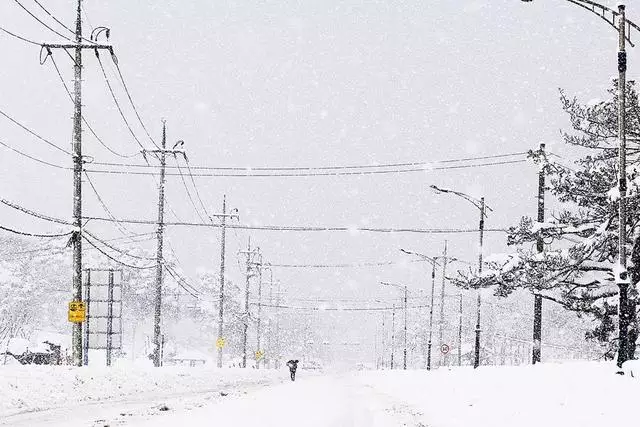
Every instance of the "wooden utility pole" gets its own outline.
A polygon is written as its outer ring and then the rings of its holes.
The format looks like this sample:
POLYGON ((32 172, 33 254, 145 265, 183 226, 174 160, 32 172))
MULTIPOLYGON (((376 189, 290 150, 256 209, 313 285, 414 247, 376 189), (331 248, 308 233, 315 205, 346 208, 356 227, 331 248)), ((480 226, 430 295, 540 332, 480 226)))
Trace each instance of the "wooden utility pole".
MULTIPOLYGON (((102 45, 97 43, 83 44, 82 29, 82 0, 78 0, 76 14, 75 43, 61 44, 53 44, 45 43, 41 46, 49 52, 53 49, 74 50, 74 105, 72 150, 73 168, 73 221, 75 228, 72 238, 73 248, 73 276, 72 281, 73 287, 72 302, 82 302, 82 196, 81 177, 83 168, 82 141, 82 53, 82 49, 92 49, 96 51, 100 49, 106 49, 113 53, 112 47, 108 45, 102 45)), ((72 353, 73 365, 82 366, 83 358, 82 323, 73 323, 72 332, 72 353)))
MULTIPOLYGON (((542 297, 539 293, 543 287, 543 283, 537 283, 537 291, 534 296, 534 308, 533 339, 532 363, 535 364, 541 361, 542 316, 542 297)), ((545 221, 544 203, 545 193, 545 176, 544 167, 541 166, 538 177, 538 189, 537 212, 537 220, 540 224, 545 221)), ((544 250, 544 244, 542 236, 538 236, 536 244, 537 252, 541 254, 544 250)), ((545 143, 540 143, 540 153, 544 158, 545 152, 545 143)), ((540 275, 540 280, 543 281, 543 275, 540 275)))

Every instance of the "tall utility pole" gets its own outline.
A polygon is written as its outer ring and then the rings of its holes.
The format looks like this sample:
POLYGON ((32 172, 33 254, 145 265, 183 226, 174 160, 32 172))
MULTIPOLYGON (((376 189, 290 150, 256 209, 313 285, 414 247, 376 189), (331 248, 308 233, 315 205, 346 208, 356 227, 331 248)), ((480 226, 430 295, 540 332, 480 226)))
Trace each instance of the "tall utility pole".
POLYGON ((408 294, 407 286, 404 286, 404 338, 403 361, 403 369, 406 370, 407 368, 407 348, 408 344, 407 337, 407 292, 408 294))
POLYGON ((463 310, 463 295, 461 291, 459 294, 459 312, 458 317, 459 315, 458 324, 458 345, 457 358, 458 358, 457 362, 458 366, 462 366, 462 332, 463 310))
POLYGON ((390 365, 390 369, 393 370, 394 368, 394 362, 395 340, 395 314, 396 308, 395 303, 392 307, 392 319, 391 348, 390 365))
POLYGON ((381 353, 380 351, 381 357, 381 366, 383 370, 385 366, 384 362, 385 342, 385 337, 386 333, 385 326, 385 314, 386 313, 382 312, 382 326, 381 347, 381 353))
MULTIPOLYGON (((73 276, 72 280, 73 288, 72 298, 73 302, 82 302, 82 190, 81 181, 83 168, 82 141, 82 54, 82 49, 92 49, 96 51, 100 49, 106 49, 113 53, 112 46, 99 44, 82 44, 82 0, 78 0, 76 14, 75 43, 63 44, 42 44, 42 47, 48 51, 52 49, 74 50, 74 101, 73 134, 72 152, 73 166, 73 221, 75 228, 72 239, 73 245, 73 254, 72 258, 73 268, 73 276)), ((83 357, 82 328, 82 323, 73 323, 72 330, 72 357, 74 366, 82 366, 83 357)))
POLYGON ((247 251, 246 254, 247 258, 246 263, 246 277, 245 300, 244 325, 243 326, 243 346, 242 367, 246 369, 247 357, 247 342, 248 336, 249 314, 249 298, 250 284, 251 262, 251 241, 249 236, 247 251))
MULTIPOLYGON (((540 293, 542 289, 543 283, 537 283, 538 289, 534 296, 534 311, 533 334, 533 344, 532 363, 535 364, 541 361, 541 349, 542 327, 542 297, 540 293)), ((544 167, 541 167, 539 172, 538 181, 537 219, 539 223, 544 222, 545 218, 544 206, 545 190, 545 174, 544 167)), ((536 243, 537 252, 542 253, 544 249, 543 237, 539 236, 536 243)), ((543 157, 545 153, 545 143, 540 143, 540 153, 543 157)), ((540 279, 542 282, 542 274, 540 279)))
MULTIPOLYGON (((272 332, 273 334, 272 325, 272 320, 273 319, 269 318, 268 325, 267 342, 266 351, 265 366, 270 369, 271 365, 271 360, 273 348, 272 343, 272 332)), ((269 312, 271 312, 271 307, 273 304, 273 269, 269 266, 270 275, 268 301, 269 308, 269 312)))
POLYGON ((275 348, 276 356, 274 366, 276 369, 279 368, 280 356, 280 350, 281 352, 280 343, 280 314, 281 292, 281 285, 279 281, 278 282, 277 292, 276 299, 276 328, 275 326, 276 350, 275 348))
MULTIPOLYGON (((439 344, 440 348, 442 348, 444 336, 444 317, 445 295, 446 272, 447 262, 447 242, 445 239, 442 261, 443 259, 442 274, 442 282, 440 300, 440 309, 439 332, 439 344)), ((439 358, 439 366, 443 366, 443 361, 442 359, 447 356, 442 354, 439 358)))
MULTIPOLYGON (((619 345, 617 363, 620 368, 626 360, 631 358, 635 349, 629 349, 629 328, 631 319, 628 293, 629 281, 626 263, 626 204, 627 190, 626 167, 626 73, 627 66, 626 45, 626 21, 625 6, 619 3, 619 40, 618 63, 619 78, 618 85, 618 121, 619 143, 618 155, 619 171, 619 218, 618 241, 618 269, 619 273, 616 278, 619 289, 619 345)), ((630 308, 635 311, 635 306, 630 308)))
POLYGON ((262 261, 261 258, 259 264, 257 265, 258 277, 258 310, 256 328, 256 369, 259 369, 260 361, 257 355, 262 353, 261 344, 261 327, 262 305, 262 261))
POLYGON ((252 267, 256 263, 252 261, 252 256, 258 254, 259 256, 259 248, 253 249, 251 247, 251 240, 249 236, 247 251, 240 251, 240 253, 246 255, 246 277, 245 300, 245 307, 243 331, 243 346, 242 367, 246 368, 247 361, 248 341, 248 331, 250 314, 249 307, 250 286, 250 282, 252 267))
MULTIPOLYGON (((218 340, 224 339, 223 334, 224 305, 225 299, 224 295, 225 275, 225 261, 226 239, 226 194, 223 197, 223 206, 221 222, 221 254, 220 269, 219 302, 218 336, 218 340)), ((222 369, 223 361, 223 352, 224 342, 217 345, 217 367, 222 369)))
POLYGON ((223 348, 225 344, 224 339, 224 310, 225 296, 224 292, 225 278, 226 241, 226 220, 228 216, 231 219, 239 219, 239 217, 237 209, 232 209, 230 214, 226 214, 226 195, 223 196, 223 207, 222 214, 215 214, 210 216, 221 218, 221 249, 220 272, 219 301, 218 337, 218 340, 222 340, 221 344, 217 344, 217 364, 218 368, 221 368, 223 364, 223 348))
POLYGON ((166 150, 166 123, 163 123, 162 141, 161 146, 162 150, 159 154, 161 168, 160 173, 158 209, 157 238, 156 275, 155 285, 156 291, 154 313, 154 367, 161 367, 161 322, 163 275, 163 242, 164 220, 164 193, 165 179, 166 157, 165 148, 166 150))
POLYGON ((435 282, 435 271, 436 265, 435 261, 432 261, 431 286, 431 290, 429 314, 429 331, 428 340, 427 363, 427 370, 431 370, 432 339, 433 331, 433 310, 434 304, 435 282))
MULTIPOLYGON (((480 364, 480 355, 481 313, 481 288, 478 288, 477 293, 477 317, 475 335, 475 347, 474 368, 478 368, 480 364)), ((478 272, 479 276, 481 276, 483 264, 483 240, 484 230, 485 208, 485 202, 484 197, 481 197, 480 202, 480 211, 479 234, 479 252, 478 259, 479 263, 478 272)))
POLYGON ((175 156, 179 154, 186 158, 185 150, 176 149, 166 150, 166 123, 163 119, 162 138, 162 145, 160 149, 150 150, 143 150, 142 153, 146 159, 147 154, 152 154, 158 158, 160 162, 160 175, 158 205, 157 240, 156 271, 155 287, 154 322, 154 348, 153 352, 154 366, 158 367, 162 366, 162 354, 163 336, 161 332, 162 299, 163 279, 163 270, 164 264, 163 251, 164 216, 165 194, 165 183, 166 155, 170 154, 175 156))
POLYGON ((407 335, 407 298, 408 290, 406 285, 401 285, 392 283, 384 282, 379 282, 383 285, 388 286, 392 286, 404 290, 403 302, 404 310, 404 335, 403 358, 403 369, 407 370, 407 348, 408 344, 407 335))

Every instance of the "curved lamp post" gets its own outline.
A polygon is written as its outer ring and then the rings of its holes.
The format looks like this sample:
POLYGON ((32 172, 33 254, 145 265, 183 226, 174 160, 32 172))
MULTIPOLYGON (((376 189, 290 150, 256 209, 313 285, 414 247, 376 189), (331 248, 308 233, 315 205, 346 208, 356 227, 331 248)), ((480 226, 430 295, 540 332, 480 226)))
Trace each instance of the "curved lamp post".
MULTIPOLYGON (((464 193, 453 190, 439 188, 433 184, 429 187, 438 193, 448 193, 453 194, 466 200, 472 204, 475 207, 480 210, 479 233, 479 244, 478 267, 479 276, 482 272, 483 258, 483 246, 484 220, 486 216, 486 209, 492 211, 492 209, 486 205, 483 197, 479 200, 472 197, 464 193)), ((477 314, 475 334, 475 345, 474 368, 480 367, 480 335, 481 331, 480 327, 481 313, 481 295, 480 290, 478 287, 477 298, 477 314)))
MULTIPOLYGON (((626 102, 626 74, 627 66, 626 45, 627 41, 633 48, 634 44, 630 36, 633 28, 640 33, 640 27, 626 18, 625 5, 619 3, 617 11, 590 0, 565 0, 570 3, 592 12, 606 22, 618 32, 618 49, 617 62, 619 75, 618 82, 618 133, 619 139, 618 162, 619 172, 618 181, 619 195, 618 258, 618 264, 615 277, 619 290, 619 347, 617 364, 621 367, 622 363, 630 358, 634 351, 630 347, 628 337, 628 331, 631 321, 630 311, 628 307, 628 288, 630 283, 627 270, 626 255, 626 206, 627 188, 626 165, 626 118, 625 114, 626 102)), ((524 2, 530 2, 533 0, 520 0, 524 2)))
MULTIPOLYGON (((443 256, 430 257, 420 253, 403 249, 399 250, 405 254, 414 255, 432 263, 432 272, 431 277, 432 281, 431 286, 430 309, 429 316, 429 331, 427 351, 427 370, 431 370, 432 337, 433 329, 433 311, 435 287, 435 268, 438 263, 437 260, 440 259, 452 261, 453 260, 457 260, 456 258, 443 256)), ((458 351, 460 356, 461 341, 459 333, 459 345, 458 351)), ((460 358, 459 356, 458 361, 460 366, 460 358)), ((444 276, 444 265, 443 267, 443 278, 444 276)), ((444 290, 442 296, 444 299, 444 290)), ((463 317, 460 317, 460 322, 463 317)))

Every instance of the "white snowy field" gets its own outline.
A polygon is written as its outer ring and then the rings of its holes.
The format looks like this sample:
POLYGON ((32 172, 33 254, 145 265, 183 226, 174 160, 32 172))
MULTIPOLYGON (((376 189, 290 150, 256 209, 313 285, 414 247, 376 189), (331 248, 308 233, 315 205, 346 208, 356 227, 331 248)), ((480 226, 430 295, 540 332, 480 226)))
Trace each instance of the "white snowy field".
POLYGON ((196 368, 172 369, 133 368, 126 370, 12 367, 0 370, 0 425, 25 426, 175 426, 179 425, 200 426, 216 425, 233 427, 344 426, 500 427, 590 427, 633 423, 640 390, 640 375, 615 375, 615 366, 610 363, 588 362, 515 367, 489 367, 426 371, 369 371, 316 374, 301 370, 295 383, 288 381, 286 371, 226 370, 219 371, 196 368))

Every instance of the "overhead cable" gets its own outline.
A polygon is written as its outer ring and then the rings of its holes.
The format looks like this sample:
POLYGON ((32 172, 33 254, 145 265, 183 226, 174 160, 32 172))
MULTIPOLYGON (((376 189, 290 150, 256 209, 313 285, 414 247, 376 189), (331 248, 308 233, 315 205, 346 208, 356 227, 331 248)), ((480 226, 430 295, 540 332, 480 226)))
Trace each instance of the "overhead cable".
POLYGON ((39 135, 29 128, 10 116, 4 111, 0 110, 0 114, 9 120, 13 123, 21 128, 38 139, 59 151, 71 156, 71 152, 62 148, 56 144, 46 139, 39 135))
POLYGON ((38 22, 43 26, 52 32, 64 39, 70 42, 74 42, 75 41, 52 28, 40 19, 35 15, 21 3, 17 0, 13 0, 17 4, 34 19, 38 22))
MULTIPOLYGON (((249 230, 282 231, 321 232, 368 232, 391 233, 409 233, 432 234, 469 233, 477 233, 479 229, 437 229, 415 228, 387 228, 365 227, 324 227, 304 226, 254 225, 226 224, 226 228, 249 230)), ((164 222, 164 226, 182 226, 205 227, 221 228, 222 224, 210 223, 178 222, 164 222)), ((138 224, 157 225, 157 221, 128 219, 117 219, 117 221, 125 223, 138 224)), ((90 216, 83 216, 82 219, 112 222, 110 218, 90 216)), ((484 229, 484 232, 507 232, 507 229, 499 228, 484 229)))
POLYGON ((0 27, 0 31, 1 31, 13 37, 30 44, 38 46, 41 46, 41 44, 12 32, 2 27, 0 27))
MULTIPOLYGON (((196 170, 231 171, 250 172, 257 171, 264 172, 271 171, 276 172, 280 171, 284 172, 297 171, 316 171, 339 170, 362 169, 379 169, 398 168, 415 167, 419 166, 426 167, 438 164, 460 163, 465 162, 522 156, 528 154, 525 152, 516 152, 512 153, 508 153, 453 159, 447 159, 428 162, 395 163, 381 164, 357 165, 317 166, 274 167, 245 167, 233 166, 229 167, 213 166, 190 166, 191 169, 196 170)), ((95 165, 143 168, 158 168, 161 166, 146 164, 135 164, 104 162, 96 162, 95 165)), ((176 166, 171 166, 167 165, 166 168, 176 168, 176 166)))
POLYGON ((40 234, 20 231, 3 226, 0 226, 0 229, 9 232, 16 234, 30 237, 47 238, 52 238, 63 237, 68 236, 72 234, 72 232, 68 232, 59 234, 40 234))
MULTIPOLYGON (((282 305, 258 303, 249 303, 253 305, 271 308, 286 309, 305 311, 375 311, 383 311, 400 310, 405 308, 401 305, 394 307, 305 307, 282 305)), ((413 309, 426 308, 430 305, 415 305, 413 306, 407 306, 406 309, 413 309)))
POLYGON ((140 142, 128 121, 125 116, 123 111, 118 101, 114 91, 108 77, 105 69, 101 60, 99 53, 96 50, 96 56, 106 84, 108 88, 114 102, 125 124, 132 136, 136 142, 143 150, 145 149, 144 145, 140 142))
POLYGON ((135 112, 136 116, 142 127, 149 139, 156 148, 161 149, 152 137, 151 137, 150 133, 144 123, 132 98, 131 94, 126 83, 120 68, 117 60, 115 56, 112 51, 112 63, 114 64, 120 78, 120 80, 134 112, 135 112))
MULTIPOLYGON (((82 118, 83 122, 97 141, 106 149, 111 153, 119 157, 124 158, 131 158, 139 155, 140 153, 137 151, 132 154, 128 155, 120 153, 114 150, 110 147, 100 138, 86 119, 83 113, 82 118)), ((71 101, 74 102, 74 100, 70 90, 65 81, 57 64, 53 55, 51 54, 50 56, 52 63, 67 94, 71 101)))

